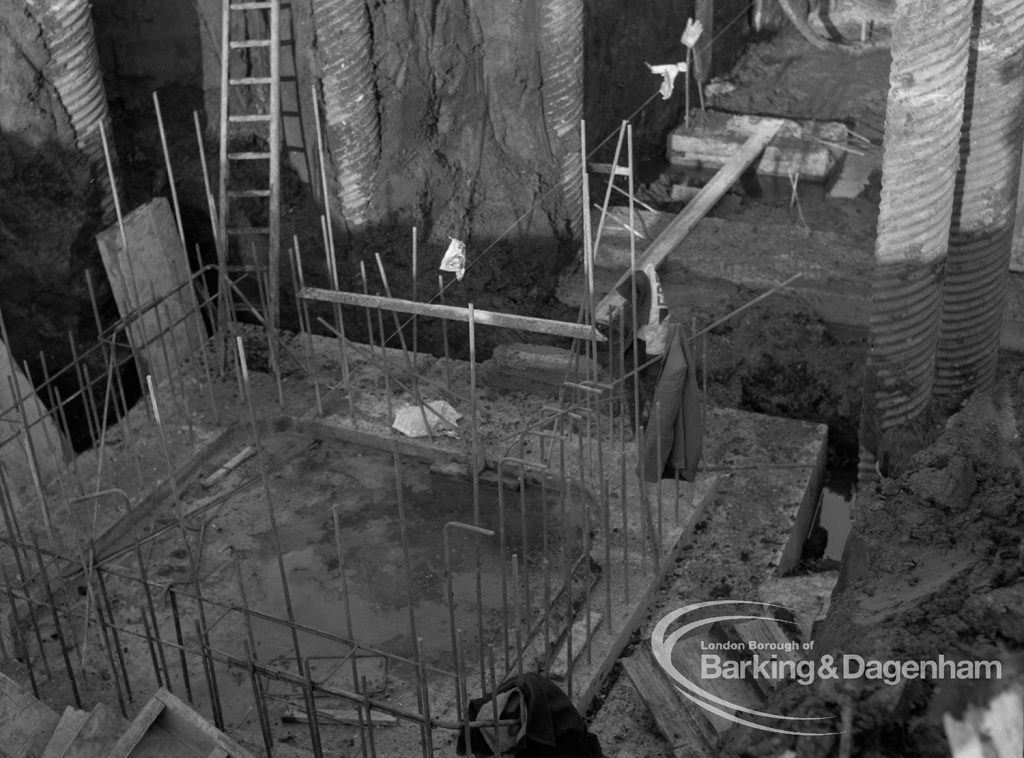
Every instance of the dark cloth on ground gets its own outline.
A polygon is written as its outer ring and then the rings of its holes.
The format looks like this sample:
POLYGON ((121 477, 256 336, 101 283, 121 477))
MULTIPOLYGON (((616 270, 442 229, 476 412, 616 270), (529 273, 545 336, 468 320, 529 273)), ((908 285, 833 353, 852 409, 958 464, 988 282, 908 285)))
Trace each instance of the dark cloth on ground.
MULTIPOLYGON (((498 697, 495 701, 500 703, 499 719, 520 718, 520 726, 515 731, 512 752, 502 753, 520 758, 602 758, 603 754, 596 736, 588 732, 586 723, 565 693, 547 677, 534 673, 526 673, 521 678, 513 677, 500 684, 495 693, 497 696, 508 695, 505 699, 498 697)), ((484 727, 473 727, 470 731, 470 751, 473 756, 495 756, 491 746, 497 742, 492 727, 486 736, 484 727)), ((476 720, 487 721, 492 715, 490 695, 470 701, 467 712, 470 721, 476 720)), ((465 733, 460 733, 457 745, 457 755, 466 755, 465 733)))

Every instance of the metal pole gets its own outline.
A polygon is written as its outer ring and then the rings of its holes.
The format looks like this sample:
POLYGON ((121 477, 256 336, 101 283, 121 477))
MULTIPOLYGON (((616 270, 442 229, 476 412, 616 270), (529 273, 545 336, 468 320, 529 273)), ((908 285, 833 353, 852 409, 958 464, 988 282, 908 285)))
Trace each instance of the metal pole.
MULTIPOLYGON (((445 575, 446 596, 448 607, 453 659, 457 674, 465 679, 465 672, 459 665, 460 658, 458 632, 456 625, 456 605, 454 596, 450 538, 450 529, 459 529, 490 537, 496 534, 491 530, 455 521, 448 521, 443 528, 444 569, 445 575)), ((461 713, 464 707, 468 707, 468 700, 462 700, 457 690, 457 711, 461 713)))
POLYGON ((309 660, 306 658, 305 665, 299 670, 305 675, 305 685, 303 689, 308 715, 308 723, 312 747, 315 758, 323 758, 324 753, 321 742, 318 717, 316 709, 315 690, 309 660))
POLYGON ((173 584, 168 586, 168 596, 170 601, 181 670, 187 698, 190 702, 194 702, 188 669, 183 636, 180 615, 178 607, 176 591, 173 584))
MULTIPOLYGON (((444 352, 446 383, 449 393, 452 393, 452 382, 451 361, 449 347, 447 320, 442 318, 441 323, 444 348, 444 352)), ((444 284, 442 275, 438 275, 438 297, 440 304, 445 305, 444 292, 444 284)))
MULTIPOLYGON (((338 558, 346 623, 346 630, 348 638, 354 641, 354 633, 347 573, 344 553, 341 540, 341 529, 338 511, 338 505, 333 505, 332 510, 332 517, 334 529, 336 553, 338 558)), ((367 753, 367 745, 362 704, 357 702, 356 706, 361 745, 361 755, 365 757, 367 753)), ((353 687, 358 690, 359 678, 356 657, 357 648, 353 645, 350 657, 352 674, 353 687)))
POLYGON ((278 567, 286 609, 298 670, 302 671, 303 661, 300 649, 298 634, 295 628, 295 618, 276 515, 270 488, 269 476, 262 443, 259 438, 257 418, 253 402, 249 375, 242 337, 236 337, 237 355, 240 362, 243 385, 253 438, 253 444, 256 450, 275 550, 278 567))
MULTIPOLYGON (((123 649, 114 619, 113 609, 106 588, 102 567, 97 566, 95 571, 106 613, 111 623, 111 636, 124 682, 126 695, 129 702, 133 702, 131 684, 124 658, 123 649)), ((91 547, 93 554, 97 553, 93 543, 91 547)))
POLYGON ((56 605, 56 601, 50 586, 38 541, 34 533, 31 533, 32 544, 36 557, 39 574, 39 578, 45 589, 55 628, 60 646, 73 696, 77 708, 82 708, 82 702, 70 658, 68 653, 68 649, 56 605))

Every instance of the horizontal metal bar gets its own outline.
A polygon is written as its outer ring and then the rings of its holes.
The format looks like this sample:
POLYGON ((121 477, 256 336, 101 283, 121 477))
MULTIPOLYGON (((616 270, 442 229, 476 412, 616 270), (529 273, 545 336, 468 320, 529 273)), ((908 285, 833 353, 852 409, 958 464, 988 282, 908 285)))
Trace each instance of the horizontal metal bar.
POLYGON ((229 78, 229 85, 257 85, 270 84, 275 80, 271 77, 238 77, 238 78, 229 78))
MULTIPOLYGON (((299 296, 307 300, 356 306, 378 308, 403 313, 448 319, 454 321, 469 322, 469 309, 460 307, 318 288, 306 287, 299 291, 299 296)), ((558 321, 522 315, 473 309, 473 318, 475 324, 504 327, 529 332, 604 342, 606 338, 589 325, 558 321)))
POLYGON ((228 196, 234 198, 243 198, 266 197, 270 196, 270 189, 246 189, 244 190, 228 190, 228 196))

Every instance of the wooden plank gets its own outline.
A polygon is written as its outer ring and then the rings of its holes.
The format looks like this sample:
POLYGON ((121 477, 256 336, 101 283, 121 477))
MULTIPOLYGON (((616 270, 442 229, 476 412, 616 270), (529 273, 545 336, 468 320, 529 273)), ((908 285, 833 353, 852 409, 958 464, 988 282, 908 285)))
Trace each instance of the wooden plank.
MULTIPOLYGON (((407 314, 441 318, 469 323, 469 308, 406 300, 305 286, 298 294, 301 298, 313 301, 382 309, 407 314)), ((473 309, 474 324, 503 327, 523 331, 586 340, 607 341, 604 337, 587 325, 513 314, 473 309)))
POLYGON ((254 758, 251 753, 218 729, 183 701, 162 687, 152 698, 165 705, 159 716, 160 726, 185 743, 195 745, 199 742, 198 737, 214 744, 209 747, 222 746, 232 758, 254 758))
MULTIPOLYGON (((701 674, 703 652, 713 640, 707 634, 699 634, 695 637, 685 637, 679 640, 671 652, 671 659, 676 669, 691 681, 699 683, 704 690, 730 703, 749 708, 756 708, 762 705, 760 694, 748 680, 733 680, 722 677, 716 678, 703 678, 701 674)), ((715 713, 707 712, 707 719, 720 735, 735 726, 735 722, 715 713)), ((724 706, 717 706, 725 712, 735 715, 737 711, 724 706)))
POLYGON ((165 707, 163 702, 154 698, 149 701, 131 723, 111 750, 108 758, 127 758, 131 755, 138 744, 150 729, 165 707))
MULTIPOLYGON (((664 553, 657 571, 644 571, 640 576, 642 590, 631 597, 630 607, 624 607, 616 613, 618 617, 604 620, 614 634, 605 633, 592 640, 593 649, 592 654, 593 665, 587 665, 585 661, 578 661, 573 673, 574 686, 579 686, 578 694, 574 693, 574 702, 581 713, 589 712, 595 698, 636 629, 643 623, 659 590, 687 544, 692 540, 695 526, 703 517, 703 513, 716 496, 720 480, 716 476, 703 481, 705 490, 698 495, 696 506, 684 525, 668 529, 663 537, 669 541, 670 547, 664 553)), ((592 592, 592 597, 600 597, 605 590, 604 582, 612 580, 612 575, 619 572, 602 572, 592 592)), ((621 585, 613 585, 613 593, 622 589, 621 585)))
POLYGON ((216 469, 213 473, 201 480, 201 485, 205 488, 210 488, 219 480, 239 466, 239 465, 250 457, 255 454, 255 449, 251 446, 247 445, 229 460, 216 469))
POLYGON ((50 707, 34 698, 32 694, 24 689, 15 681, 0 673, 0 756, 23 756, 27 758, 39 758, 60 718, 50 707))
POLYGON ((701 724, 702 715, 692 713, 684 699, 675 690, 673 685, 661 671, 647 646, 641 644, 632 655, 621 660, 623 667, 641 698, 650 711, 659 730, 672 747, 673 755, 677 758, 707 758, 714 744, 713 731, 708 722, 701 724))
MULTIPOLYGON (((586 617, 582 616, 572 626, 569 635, 572 641, 573 651, 573 658, 572 662, 574 666, 590 644, 593 637, 603 618, 603 614, 592 610, 590 617, 590 623, 588 629, 586 617)), ((566 678, 568 671, 568 645, 564 640, 549 668, 551 677, 558 680, 566 678)))
POLYGON ((714 0, 696 0, 695 5, 695 17, 702 25, 703 31, 694 48, 693 60, 694 68, 694 79, 702 85, 711 79, 712 69, 714 30, 713 20, 714 16, 714 0))
POLYGON ((629 176, 629 169, 625 166, 619 166, 606 163, 599 163, 593 162, 589 164, 589 169, 593 172, 597 173, 621 175, 622 176, 629 176))
POLYGON ((8 473, 17 476, 28 470, 29 462, 22 434, 23 428, 17 399, 11 390, 11 383, 15 384, 27 426, 26 432, 36 453, 36 463, 43 478, 51 480, 60 474, 71 454, 70 444, 48 413, 48 409, 36 392, 32 383, 18 366, 7 346, 0 340, 0 439, 7 441, 0 447, 0 457, 8 466, 8 473))
POLYGON ((111 226, 95 236, 121 318, 136 314, 127 331, 132 346, 143 353, 149 371, 157 383, 167 379, 180 363, 196 351, 204 338, 202 320, 196 308, 188 273, 188 268, 171 208, 166 198, 160 197, 138 208, 124 218, 124 235, 127 240, 127 250, 118 225, 111 226), (158 310, 151 307, 154 299, 163 299, 158 310))
MULTIPOLYGON (((684 208, 636 261, 637 271, 651 265, 656 269, 667 257, 677 249, 687 235, 714 206, 760 154, 782 126, 783 121, 778 119, 765 119, 755 130, 744 144, 728 160, 715 175, 684 208)), ((631 272, 627 270, 617 281, 610 291, 597 305, 595 318, 600 325, 609 323, 611 311, 627 302, 617 290, 630 281, 631 272)))
MULTIPOLYGON (((316 713, 320 725, 338 724, 343 725, 357 725, 361 724, 359 712, 355 708, 345 709, 337 709, 317 708, 316 713)), ((306 710, 293 705, 287 705, 281 716, 281 722, 286 723, 297 723, 304 724, 309 722, 309 716, 306 710)), ((398 720, 395 716, 381 712, 377 710, 372 710, 373 726, 397 726, 398 720)), ((362 724, 366 724, 365 713, 362 717, 362 724)))
POLYGON ((77 737, 79 732, 89 717, 89 713, 70 706, 66 707, 43 752, 41 758, 62 758, 70 745, 77 737))
POLYGON ((102 703, 98 703, 93 709, 86 722, 79 731, 75 740, 63 754, 60 758, 105 758, 128 723, 121 715, 102 703))

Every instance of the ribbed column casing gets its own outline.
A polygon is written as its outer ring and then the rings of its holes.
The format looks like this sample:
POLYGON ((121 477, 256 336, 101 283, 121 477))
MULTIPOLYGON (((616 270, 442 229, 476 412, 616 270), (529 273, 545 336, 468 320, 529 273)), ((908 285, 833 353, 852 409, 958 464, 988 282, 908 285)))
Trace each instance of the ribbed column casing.
POLYGON ((860 427, 862 480, 874 473, 874 452, 881 433, 916 416, 927 405, 932 391, 941 302, 941 285, 949 241, 950 220, 957 169, 971 23, 972 0, 947 0, 938 14, 932 0, 897 0, 893 30, 890 84, 886 113, 881 196, 873 278, 869 345, 860 427))
POLYGON ((947 406, 953 407, 976 390, 988 388, 994 380, 1004 310, 1017 201, 1024 120, 1024 4, 1017 0, 987 0, 977 5, 971 39, 971 64, 967 72, 966 101, 960 146, 961 166, 956 185, 950 242, 943 289, 942 315, 936 358, 934 394, 947 406))
POLYGON ((580 238, 582 223, 582 157, 580 151, 580 123, 583 116, 583 0, 539 0, 541 63, 545 123, 553 154, 559 164, 563 204, 562 216, 574 238, 580 238))
POLYGON ((323 67, 323 96, 327 143, 334 168, 337 191, 346 220, 353 227, 358 228, 371 221, 374 182, 380 154, 380 128, 374 81, 370 19, 365 0, 315 0, 314 12, 323 67))
MULTIPOLYGON (((76 147, 88 158, 95 179, 101 191, 100 203, 105 221, 112 221, 115 214, 112 190, 105 159, 99 127, 102 122, 109 141, 113 141, 111 122, 96 42, 89 0, 30 0, 28 7, 41 25, 50 57, 46 72, 69 118, 75 137, 76 147)), ((111 143, 112 161, 116 164, 111 143)))

